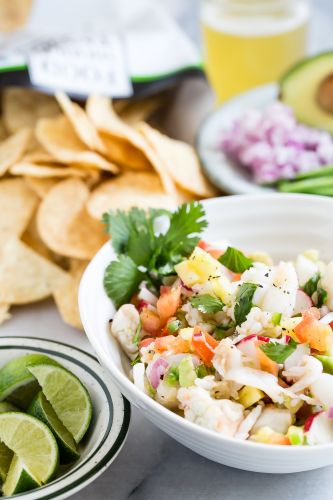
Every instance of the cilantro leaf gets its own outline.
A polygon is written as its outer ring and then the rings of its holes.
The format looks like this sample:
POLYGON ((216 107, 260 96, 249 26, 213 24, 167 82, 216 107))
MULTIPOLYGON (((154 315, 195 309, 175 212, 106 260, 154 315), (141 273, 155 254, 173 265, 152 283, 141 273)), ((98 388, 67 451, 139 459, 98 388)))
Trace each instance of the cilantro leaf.
POLYGON ((260 349, 273 361, 280 364, 284 363, 287 358, 296 350, 297 343, 291 338, 288 344, 282 344, 275 342, 270 342, 264 343, 260 345, 260 349))
POLYGON ((226 338, 233 334, 235 329, 235 323, 231 322, 229 324, 223 325, 218 325, 215 330, 214 333, 216 339, 220 341, 221 340, 226 338))
POLYGON ((307 281, 303 287, 303 290, 310 298, 313 294, 317 289, 320 278, 320 274, 321 273, 317 272, 307 281))
POLYGON ((237 293, 236 300, 236 304, 234 309, 234 313, 236 325, 241 325, 245 321, 248 314, 253 306, 252 301, 253 296, 258 286, 257 284, 249 283, 243 283, 239 288, 237 293))
POLYGON ((225 253, 218 259, 220 263, 233 272, 238 273, 242 273, 248 269, 252 266, 253 262, 250 258, 246 257, 241 251, 237 249, 232 247, 228 247, 225 253))
POLYGON ((322 307, 327 302, 327 298, 328 294, 327 291, 320 287, 318 287, 317 290, 317 307, 322 307))
POLYGON ((205 212, 201 203, 197 202, 191 202, 180 206, 171 216, 170 225, 169 229, 163 239, 163 244, 169 253, 177 253, 183 256, 191 253, 199 241, 199 236, 201 233, 208 225, 205 219, 205 212))
POLYGON ((143 280, 145 275, 138 268, 131 258, 123 255, 121 255, 118 260, 112 261, 106 268, 104 276, 104 287, 107 294, 114 303, 116 308, 118 308, 123 304, 129 302, 132 297, 138 289, 139 285, 143 280))
POLYGON ((208 294, 204 294, 202 295, 192 296, 190 299, 191 305, 203 313, 212 314, 216 313, 222 310, 225 304, 223 303, 221 299, 212 296, 208 294))
POLYGON ((102 217, 102 221, 105 226, 105 229, 108 234, 112 235, 112 245, 116 253, 119 254, 123 253, 125 251, 129 237, 131 229, 131 223, 129 218, 126 213, 120 210, 114 212, 104 213, 102 217))

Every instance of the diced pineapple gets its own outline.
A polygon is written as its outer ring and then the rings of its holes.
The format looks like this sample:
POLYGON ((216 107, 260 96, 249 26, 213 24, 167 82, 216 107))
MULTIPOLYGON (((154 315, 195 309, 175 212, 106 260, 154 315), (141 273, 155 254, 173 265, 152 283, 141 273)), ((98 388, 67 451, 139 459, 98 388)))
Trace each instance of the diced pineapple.
POLYGON ((310 250, 304 251, 302 255, 308 259, 314 262, 317 262, 319 259, 319 254, 318 250, 312 249, 308 249, 310 250))
POLYGON ((180 336, 186 341, 191 342, 192 340, 194 329, 194 328, 189 327, 187 328, 183 328, 179 330, 179 336, 180 336))
POLYGON ((231 283, 226 276, 223 275, 219 277, 211 279, 212 289, 215 295, 223 301, 223 303, 229 305, 231 301, 232 297, 232 291, 233 291, 231 283))
POLYGON ((298 341, 297 337, 294 330, 297 325, 302 321, 302 317, 296 317, 292 318, 283 318, 280 323, 280 325, 282 329, 282 334, 291 336, 294 340, 298 341))
POLYGON ((175 266, 175 269, 178 275, 186 286, 191 287, 196 284, 203 284, 210 278, 220 277, 222 274, 222 265, 205 251, 198 247, 196 247, 188 260, 186 260, 175 266))
POLYGON ((239 402, 246 408, 250 407, 251 406, 263 398, 265 395, 262 391, 254 387, 248 386, 244 386, 239 393, 239 402))
POLYGON ((258 262, 271 266, 273 265, 273 261, 269 254, 263 251, 255 251, 249 255, 249 259, 250 257, 254 262, 258 262))

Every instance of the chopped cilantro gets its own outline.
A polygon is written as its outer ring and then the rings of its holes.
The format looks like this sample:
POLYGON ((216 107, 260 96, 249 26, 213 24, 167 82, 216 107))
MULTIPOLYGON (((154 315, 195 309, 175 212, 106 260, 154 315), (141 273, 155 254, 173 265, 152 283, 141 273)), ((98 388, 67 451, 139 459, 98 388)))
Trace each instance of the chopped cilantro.
POLYGON ((195 368, 196 373, 198 378, 203 378, 208 375, 208 371, 205 365, 203 363, 195 368))
POLYGON ((177 385, 179 381, 179 370, 177 366, 176 365, 172 365, 169 369, 166 375, 165 380, 168 385, 173 386, 177 386, 177 385))
POLYGON ((191 305, 203 313, 212 314, 216 313, 222 310, 224 306, 224 304, 221 299, 215 297, 208 294, 204 294, 202 295, 192 296, 190 299, 191 305))
POLYGON ((328 297, 327 291, 320 287, 318 287, 317 290, 317 307, 322 307, 327 301, 327 295, 328 297))
POLYGON ((139 323, 134 336, 132 342, 134 343, 132 344, 138 345, 140 338, 140 336, 142 328, 142 323, 140 318, 139 323))
POLYGON ((303 291, 310 297, 312 296, 315 291, 317 291, 318 284, 320 279, 320 274, 321 273, 317 272, 307 281, 303 287, 303 291))
POLYGON ((135 359, 131 361, 131 366, 133 366, 141 362, 141 359, 140 354, 138 354, 135 359))
POLYGON ((174 266, 181 261, 191 253, 199 241, 199 236, 203 230, 207 226, 207 222, 204 218, 205 213, 202 205, 198 202, 192 202, 181 206, 174 212, 169 212, 165 210, 151 210, 147 213, 143 210, 134 207, 127 213, 120 210, 104 214, 102 219, 107 231, 110 235, 113 248, 118 256, 118 261, 111 262, 107 268, 104 279, 104 286, 108 295, 114 302, 117 307, 129 301, 138 288, 139 283, 144 280, 148 282, 152 288, 158 288, 162 282, 163 276, 175 274, 174 266), (154 234, 154 219, 164 214, 170 218, 170 225, 165 234, 154 234))
POLYGON ((296 350, 297 343, 291 338, 288 344, 281 344, 276 342, 272 342, 264 343, 260 345, 260 349, 273 361, 280 364, 284 363, 287 358, 296 350))
POLYGON ((241 325, 245 321, 248 314, 253 306, 252 301, 254 294, 258 286, 257 284, 249 283, 243 283, 239 288, 237 293, 236 300, 236 304, 234 309, 234 313, 236 325, 241 325))
POLYGON ((249 258, 244 255, 241 251, 232 247, 228 247, 225 253, 218 259, 220 263, 233 272, 238 273, 242 273, 253 265, 253 261, 249 258))
POLYGON ((216 339, 219 340, 219 341, 228 337, 233 334, 236 324, 231 322, 231 323, 224 325, 218 325, 215 330, 214 333, 216 339))

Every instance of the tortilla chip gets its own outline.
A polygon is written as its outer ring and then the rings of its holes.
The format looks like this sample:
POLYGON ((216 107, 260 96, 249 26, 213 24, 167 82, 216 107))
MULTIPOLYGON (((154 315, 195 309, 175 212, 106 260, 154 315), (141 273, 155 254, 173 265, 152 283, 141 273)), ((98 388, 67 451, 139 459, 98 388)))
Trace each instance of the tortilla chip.
POLYGON ((70 272, 67 282, 55 290, 54 297, 56 304, 64 322, 75 328, 83 330, 83 328, 80 317, 78 303, 78 291, 81 278, 85 269, 89 262, 85 260, 77 260, 71 259, 70 266, 70 272))
POLYGON ((101 139, 102 139, 106 149, 108 158, 112 161, 126 168, 141 170, 151 169, 151 165, 149 161, 142 151, 133 146, 132 144, 127 141, 109 135, 102 132, 100 132, 101 139))
POLYGON ((38 254, 31 249, 24 243, 14 238, 10 238, 1 246, 0 253, 0 303, 11 304, 25 304, 41 300, 51 295, 53 291, 62 284, 67 277, 67 273, 54 264, 38 254))
POLYGON ((142 121, 147 121, 151 115, 157 111, 161 107, 165 104, 166 100, 166 94, 160 95, 152 96, 142 99, 130 102, 120 110, 119 114, 122 120, 127 124, 131 126, 134 126, 142 121))
POLYGON ((0 246, 11 236, 15 236, 19 237, 25 230, 38 204, 38 198, 34 192, 29 188, 23 179, 6 179, 0 181, 0 214, 2 214, 0 218, 0 246))
POLYGON ((53 261, 53 257, 52 253, 44 243, 41 239, 38 232, 37 225, 36 216, 33 216, 30 221, 29 224, 24 232, 21 237, 21 240, 33 250, 40 255, 52 261, 53 261))
POLYGON ((4 124, 4 122, 2 118, 0 120, 0 141, 2 141, 8 137, 8 134, 4 124))
POLYGON ((99 185, 92 193, 87 203, 87 210, 90 215, 99 221, 103 214, 111 209, 120 209, 127 210, 133 206, 137 206, 145 209, 153 207, 173 209, 176 205, 174 198, 164 192, 159 178, 155 173, 145 172, 132 172, 128 171, 117 177, 112 180, 106 181, 99 185))
POLYGON ((217 193, 209 184, 202 173, 199 161, 193 147, 183 142, 172 139, 162 134, 145 123, 140 123, 138 127, 162 162, 164 167, 177 185, 181 188, 201 197, 209 197, 217 193))
POLYGON ((9 304, 0 304, 0 325, 4 323, 6 320, 10 319, 11 315, 9 312, 10 306, 9 304))
POLYGON ((10 87, 3 90, 2 99, 3 118, 6 129, 10 132, 14 133, 23 128, 28 127, 34 127, 40 118, 52 118, 57 116, 61 112, 55 98, 50 96, 36 92, 30 89, 18 87, 10 87))
POLYGON ((65 256, 81 259, 91 259, 108 238, 104 233, 102 224, 89 216, 85 209, 85 205, 89 197, 89 191, 86 185, 79 179, 72 178, 60 182, 51 188, 41 203, 38 210, 37 217, 37 222, 39 234, 46 245, 55 252, 65 256))
POLYGON ((19 161, 22 157, 27 148, 32 136, 32 131, 29 129, 22 129, 13 135, 9 137, 0 143, 0 176, 4 175, 11 166, 19 161))
POLYGON ((35 126, 40 117, 50 118, 59 115, 60 111, 59 107, 56 101, 53 97, 40 93, 34 91, 30 89, 19 87, 11 87, 3 89, 2 102, 4 123, 7 130, 12 133, 16 132, 22 128, 35 126))
POLYGON ((37 147, 36 147, 23 156, 22 161, 25 162, 37 164, 42 163, 40 164, 56 163, 58 163, 57 162, 53 155, 52 155, 43 148, 42 147, 37 145, 37 147))
POLYGON ((58 164, 54 165, 43 165, 41 164, 37 165, 32 163, 24 162, 20 162, 12 166, 8 171, 13 175, 19 175, 43 178, 72 177, 76 177, 85 178, 91 176, 97 175, 98 178, 98 172, 92 169, 73 167, 59 166, 58 164))
POLYGON ((62 115, 55 119, 43 119, 38 122, 36 129, 36 134, 38 139, 45 149, 59 161, 63 163, 70 163, 79 164, 84 168, 86 167, 99 169, 115 173, 119 173, 119 168, 114 164, 108 161, 96 152, 89 151, 81 140, 77 136, 70 122, 65 116, 62 115))
POLYGON ((49 190, 59 181, 59 179, 49 178, 39 178, 35 177, 25 176, 24 179, 29 187, 39 198, 43 199, 46 195, 49 190))
POLYGON ((106 148, 98 134, 97 130, 89 119, 85 111, 77 104, 72 102, 66 94, 62 92, 57 92, 55 96, 63 112, 70 122, 76 133, 80 139, 88 148, 96 151, 102 154, 106 154, 106 148))

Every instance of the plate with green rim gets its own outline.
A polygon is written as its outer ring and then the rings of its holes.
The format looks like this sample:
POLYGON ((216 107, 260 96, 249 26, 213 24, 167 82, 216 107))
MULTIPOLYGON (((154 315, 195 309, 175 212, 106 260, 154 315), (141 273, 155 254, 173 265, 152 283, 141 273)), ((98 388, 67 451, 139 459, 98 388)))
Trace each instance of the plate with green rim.
POLYGON ((222 150, 220 146, 223 131, 228 130, 234 120, 243 114, 247 109, 261 109, 266 107, 278 98, 278 85, 274 83, 261 86, 240 94, 232 98, 216 109, 211 112, 203 121, 201 125, 197 136, 196 145, 203 169, 209 179, 218 189, 227 194, 265 194, 276 191, 274 188, 257 184, 253 180, 249 171, 228 157, 222 150))
POLYGON ((73 464, 62 469, 53 481, 37 489, 16 495, 15 498, 26 500, 35 500, 64 499, 76 493, 102 474, 118 455, 126 439, 130 420, 130 406, 128 402, 121 394, 108 373, 93 356, 75 347, 59 342, 29 337, 0 337, 0 368, 10 360, 26 354, 46 354, 76 375, 87 389, 92 399, 93 413, 92 421, 87 434, 79 445, 80 458, 73 464))

